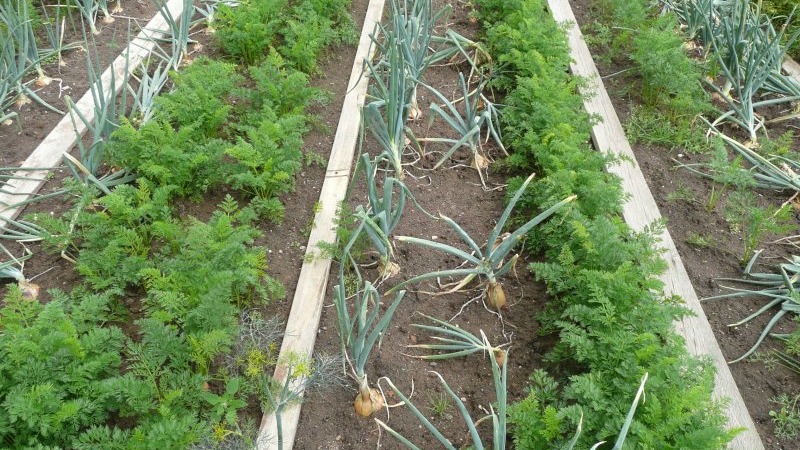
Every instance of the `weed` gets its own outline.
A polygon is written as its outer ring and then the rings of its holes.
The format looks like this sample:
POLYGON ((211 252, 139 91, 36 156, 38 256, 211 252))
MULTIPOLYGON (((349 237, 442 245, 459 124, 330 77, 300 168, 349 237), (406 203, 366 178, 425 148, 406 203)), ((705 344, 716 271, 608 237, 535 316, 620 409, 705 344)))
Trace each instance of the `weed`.
POLYGON ((725 211, 725 218, 735 232, 742 234, 743 250, 741 261, 743 265, 750 261, 758 247, 762 243, 764 238, 772 234, 779 234, 793 229, 793 218, 791 205, 787 205, 778 208, 770 207, 759 207, 756 203, 754 194, 750 191, 736 191, 729 196, 725 211))
POLYGON ((327 167, 328 161, 325 156, 317 152, 310 150, 304 150, 304 164, 309 167, 315 165, 323 169, 327 167))
POLYGON ((686 243, 694 247, 699 248, 710 248, 714 246, 714 240, 712 237, 708 237, 698 233, 690 232, 685 239, 686 243))
POLYGON ((631 115, 625 126, 626 135, 632 143, 643 143, 659 145, 669 149, 676 149, 693 154, 708 152, 709 146, 704 131, 697 127, 694 121, 695 116, 682 113, 674 116, 669 120, 664 120, 664 112, 657 108, 641 106, 632 109, 631 115))
POLYGON ((667 202, 673 203, 677 202, 682 201, 689 203, 695 203, 697 200, 694 193, 690 188, 685 185, 681 183, 675 190, 667 194, 665 198, 667 202))
POLYGON ((450 411, 452 407, 449 396, 442 392, 430 391, 427 393, 429 401, 429 409, 433 415, 441 419, 450 417, 450 411))
POLYGON ((797 405, 800 395, 792 397, 786 394, 782 394, 770 400, 772 402, 778 404, 780 409, 776 411, 770 411, 769 414, 775 426, 775 435, 780 438, 792 438, 800 434, 800 411, 797 405))

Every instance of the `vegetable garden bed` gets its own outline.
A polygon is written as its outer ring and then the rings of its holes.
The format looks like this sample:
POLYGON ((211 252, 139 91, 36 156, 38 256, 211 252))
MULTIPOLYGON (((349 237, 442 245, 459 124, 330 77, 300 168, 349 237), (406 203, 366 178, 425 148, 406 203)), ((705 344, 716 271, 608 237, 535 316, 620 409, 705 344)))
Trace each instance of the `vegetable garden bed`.
MULTIPOLYGON (((615 107, 632 139, 634 153, 675 241, 696 291, 701 298, 730 292, 720 286, 742 286, 722 278, 737 279, 747 278, 743 275, 743 253, 748 235, 738 232, 730 214, 740 200, 722 195, 718 206, 709 205, 724 183, 702 178, 680 166, 708 161, 711 145, 702 138, 703 123, 695 119, 693 132, 688 129, 671 135, 663 131, 669 127, 656 127, 649 113, 652 103, 643 87, 655 84, 638 68, 640 53, 632 57, 633 50, 629 49, 623 54, 597 33, 614 22, 612 2, 572 1, 573 9, 589 44, 615 107), (690 137, 700 129, 701 139, 690 137), (705 149, 693 148, 699 142, 705 149)), ((755 357, 729 365, 766 448, 797 448, 797 437, 785 435, 785 421, 778 421, 781 404, 776 401, 780 395, 796 396, 798 378, 794 372, 772 360, 770 353, 784 348, 783 344, 773 339, 766 339, 755 357)), ((761 299, 752 296, 740 299, 704 301, 703 307, 726 359, 732 361, 745 354, 755 344, 773 315, 768 313, 746 324, 729 327, 755 312, 765 304, 761 299)), ((794 253, 792 246, 771 241, 797 233, 796 213, 785 230, 760 237, 757 246, 764 249, 753 272, 771 272, 794 253)), ((797 119, 767 125, 770 142, 779 141, 788 155, 795 155, 799 148, 797 139, 784 134, 798 128, 797 119)), ((777 208, 793 195, 790 191, 778 192, 761 189, 756 191, 757 208, 777 208)), ((646 45, 651 56, 670 52, 668 44, 652 40, 646 45)), ((790 320, 779 322, 773 332, 790 333, 795 329, 790 320)), ((726 127, 724 131, 743 141, 747 139, 734 127, 726 127)), ((783 110, 775 108, 762 110, 767 117, 779 116, 783 110)), ((663 36, 644 27, 637 33, 663 36)), ((723 111, 726 105, 717 100, 713 105, 723 111)), ((686 53, 699 59, 700 50, 686 53)), ((659 55, 651 59, 655 65, 659 55)))
MULTIPOLYGON (((372 37, 379 53, 364 68, 372 83, 362 118, 366 124, 354 158, 359 164, 337 226, 339 242, 305 248, 335 204, 317 199, 323 179, 340 176, 340 166, 324 168, 347 84, 353 46, 331 47, 318 64, 314 57, 324 47, 305 35, 339 39, 322 10, 341 20, 342 2, 242 2, 238 13, 227 12, 217 33, 231 33, 209 55, 239 62, 239 67, 203 58, 174 77, 175 90, 158 101, 153 125, 123 123, 108 144, 111 161, 140 176, 138 184, 100 194, 89 176, 72 185, 70 209, 57 200, 37 205, 25 216, 45 226, 45 245, 32 244, 26 275, 52 270, 34 281, 44 288, 76 289, 71 296, 42 294, 43 311, 11 289, 0 315, 0 350, 19 366, 0 373, 12 381, 25 355, 12 339, 40 353, 49 371, 68 381, 75 360, 94 354, 93 333, 112 333, 105 366, 87 380, 108 408, 87 419, 74 410, 84 392, 63 392, 38 413, 20 406, 51 387, 35 369, 29 385, 0 382, 9 417, 0 417, 0 428, 23 425, 25 432, 1 437, 10 447, 46 443, 76 448, 248 448, 262 410, 281 409, 308 386, 294 448, 404 447, 398 434, 422 447, 587 448, 604 439, 607 447, 723 448, 736 434, 726 429, 722 406, 711 399, 713 369, 688 354, 671 327, 685 312, 664 293, 656 277, 663 269, 650 232, 633 232, 620 218, 622 194, 617 179, 602 170, 609 161, 588 147, 590 122, 575 87, 581 83, 565 74, 569 60, 567 41, 540 0, 480 1, 470 4, 420 1, 392 2, 386 25, 372 37), (313 360, 301 350, 276 352, 281 332, 291 340, 295 323, 285 330, 264 318, 287 318, 300 264, 320 264, 334 259, 320 329, 313 360), (269 51, 235 39, 253 16, 277 27, 269 51), (457 337, 468 355, 454 359, 424 359, 440 334, 457 337), (397 35, 434 16, 436 41, 416 47, 397 35), (319 92, 306 88, 298 68, 317 73, 312 85, 333 91, 331 103, 318 106, 319 92), (352 406, 373 410, 373 395, 364 386, 379 388, 389 408, 374 407, 375 421, 357 416, 352 406), (63 374, 59 361, 44 357, 66 341, 77 342, 63 374), (349 310, 358 327, 357 304, 370 314, 349 338, 342 311, 349 310), (439 56, 424 72, 409 63, 415 48, 424 59, 439 56), (272 13, 283 7, 300 8, 287 23, 272 13), (45 325, 47 319, 61 324, 54 339, 45 325), (37 423, 68 429, 57 437, 37 423), (379 336, 364 321, 385 327, 379 336), (282 385, 280 375, 289 373, 292 384, 282 385), (180 148, 181 132, 192 145, 180 148), (405 209, 391 202, 405 196, 405 209), (512 233, 527 222, 531 230, 512 233), (411 54, 398 53, 403 42, 411 54)), ((368 2, 356 0, 349 9, 359 28, 368 2)), ((277 443, 269 431, 258 440, 259 449, 277 443)))

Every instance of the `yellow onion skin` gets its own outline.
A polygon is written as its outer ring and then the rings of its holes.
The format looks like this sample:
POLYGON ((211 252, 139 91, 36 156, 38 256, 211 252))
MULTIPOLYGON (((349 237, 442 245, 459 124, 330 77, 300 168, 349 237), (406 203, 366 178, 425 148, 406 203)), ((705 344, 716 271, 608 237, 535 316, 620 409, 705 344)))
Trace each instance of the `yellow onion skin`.
POLYGON ((366 391, 369 395, 363 395, 360 392, 356 397, 353 405, 356 413, 361 417, 368 417, 383 408, 384 405, 384 401, 382 396, 378 390, 374 388, 370 388, 366 391))
POLYGON ((500 310, 501 309, 507 309, 507 305, 506 298, 504 291, 500 283, 494 282, 496 283, 490 283, 488 289, 488 303, 490 307, 500 310))
POLYGON ((502 368, 505 363, 507 356, 507 352, 502 349, 497 348, 493 350, 495 361, 500 368, 502 368))
POLYGON ((39 285, 23 280, 18 283, 19 288, 22 292, 22 296, 27 300, 36 300, 38 297, 40 289, 39 285))

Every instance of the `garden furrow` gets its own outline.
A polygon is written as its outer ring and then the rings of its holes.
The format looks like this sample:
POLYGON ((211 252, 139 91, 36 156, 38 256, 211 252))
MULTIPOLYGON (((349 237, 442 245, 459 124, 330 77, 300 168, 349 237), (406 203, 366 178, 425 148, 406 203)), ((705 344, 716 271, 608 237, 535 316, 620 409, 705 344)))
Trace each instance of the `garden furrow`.
MULTIPOLYGON (((68 112, 35 149, 9 181, 6 182, 0 195, 0 225, 5 225, 6 221, 15 219, 24 208, 25 202, 37 193, 47 180, 50 170, 61 163, 64 154, 69 152, 76 144, 87 128, 83 121, 73 117, 68 112)), ((169 25, 160 9, 136 37, 130 41, 127 47, 102 74, 101 79, 104 93, 111 97, 120 91, 125 84, 114 81, 123 79, 126 71, 131 72, 138 67, 153 50, 157 40, 166 36, 169 30, 169 25), (111 92, 112 87, 117 91, 111 92)), ((91 87, 74 105, 75 110, 89 122, 93 121, 95 115, 93 91, 91 87)), ((183 13, 183 0, 169 0, 165 6, 176 21, 183 13)))
MULTIPOLYGON (((568 32, 573 61, 571 67, 573 74, 587 80, 587 85, 582 88, 586 95, 584 103, 589 113, 599 115, 603 120, 592 128, 592 138, 597 149, 604 152, 612 152, 634 162, 630 164, 625 162, 608 167, 608 171, 621 177, 623 187, 630 196, 623 208, 624 220, 634 229, 640 231, 661 220, 661 215, 639 167, 635 164, 635 157, 625 135, 624 131, 601 80, 588 48, 577 25, 568 0, 548 0, 552 14, 557 22, 570 24, 568 32)), ((668 230, 665 228, 660 236, 662 245, 666 250, 664 257, 669 267, 662 277, 666 293, 680 296, 696 316, 683 319, 675 324, 677 332, 685 338, 688 350, 696 356, 710 356, 716 368, 715 396, 721 400, 728 399, 727 413, 730 427, 742 427, 746 429, 729 444, 731 449, 753 450, 764 449, 763 445, 709 324, 668 230)))
MULTIPOLYGON (((364 72, 365 64, 372 56, 375 50, 370 36, 382 17, 385 0, 370 0, 367 9, 348 84, 348 90, 343 102, 339 120, 319 199, 320 209, 312 219, 313 227, 306 246, 306 253, 310 258, 304 257, 285 330, 278 361, 288 361, 287 355, 292 355, 311 358, 324 302, 332 258, 315 255, 320 242, 334 242, 336 238, 336 219, 339 206, 345 197, 350 178, 360 126, 360 111, 364 104, 369 79, 364 72)), ((293 448, 302 403, 294 403, 286 408, 281 415, 282 448, 289 450, 293 448)), ((275 412, 273 411, 263 416, 259 431, 257 446, 258 450, 279 448, 277 439, 278 429, 275 412)), ((287 367, 280 363, 275 369, 273 378, 280 384, 286 383, 287 367)))

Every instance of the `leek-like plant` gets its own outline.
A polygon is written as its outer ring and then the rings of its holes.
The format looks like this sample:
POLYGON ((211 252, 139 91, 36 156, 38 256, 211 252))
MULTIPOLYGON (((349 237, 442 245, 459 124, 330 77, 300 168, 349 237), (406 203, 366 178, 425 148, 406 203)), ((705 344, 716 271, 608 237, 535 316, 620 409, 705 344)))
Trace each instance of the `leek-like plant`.
POLYGON ((464 260, 469 267, 462 267, 428 273, 416 276, 393 287, 386 293, 391 293, 408 285, 431 279, 437 279, 443 277, 464 277, 445 293, 455 292, 466 286, 477 277, 485 278, 483 285, 488 298, 489 306, 499 309, 507 306, 502 284, 497 280, 514 268, 519 255, 515 255, 507 261, 505 260, 514 248, 526 234, 567 204, 576 199, 575 195, 566 198, 537 215, 515 230, 503 236, 501 234, 515 206, 525 189, 533 178, 531 174, 512 198, 495 226, 491 231, 483 250, 465 230, 449 217, 440 214, 441 220, 448 224, 469 247, 470 252, 444 243, 408 236, 398 236, 396 240, 443 252, 464 260))
POLYGON ((0 244, 0 250, 9 258, 0 264, 0 278, 11 279, 16 281, 24 297, 30 300, 37 299, 40 290, 39 286, 27 280, 23 273, 24 267, 24 262, 33 255, 28 249, 25 249, 25 254, 18 258, 12 255, 10 251, 4 246, 0 244))
POLYGON ((171 57, 170 64, 174 70, 178 70, 180 64, 184 57, 188 56, 188 44, 192 42, 189 35, 195 8, 192 0, 183 0, 182 4, 183 6, 181 16, 176 19, 167 6, 167 0, 156 0, 156 5, 159 9, 159 12, 165 20, 169 29, 169 41, 171 49, 170 53, 171 57))
POLYGON ((713 27, 708 25, 719 21, 719 15, 716 7, 720 0, 664 0, 665 8, 667 10, 673 11, 681 23, 685 33, 686 38, 689 40, 699 39, 704 45, 709 45, 712 39, 713 27))
POLYGON ((96 35, 100 33, 96 27, 96 21, 99 8, 99 0, 75 0, 75 4, 81 15, 83 22, 88 25, 92 34, 96 35))
POLYGON ((384 404, 383 397, 377 389, 370 387, 365 369, 366 363, 372 350, 388 327, 394 313, 404 296, 406 291, 399 291, 394 300, 379 319, 381 304, 381 296, 375 287, 368 281, 363 282, 359 281, 359 286, 355 296, 352 315, 349 309, 344 276, 340 276, 340 282, 334 289, 334 304, 336 309, 340 339, 343 355, 350 367, 351 374, 358 384, 358 393, 354 401, 354 408, 357 414, 363 417, 367 417, 382 408, 384 404))
POLYGON ((93 101, 94 117, 91 121, 77 108, 69 95, 65 98, 76 135, 79 154, 78 160, 65 153, 68 168, 77 179, 94 182, 106 194, 110 193, 108 188, 121 178, 116 174, 104 182, 100 182, 99 173, 103 161, 105 145, 110 139, 112 134, 119 126, 120 118, 124 116, 127 111, 127 92, 116 88, 120 85, 127 87, 130 73, 129 61, 126 56, 122 80, 118 80, 113 70, 106 88, 102 75, 102 68, 97 65, 98 55, 94 41, 89 46, 89 39, 86 39, 87 46, 94 51, 87 51, 87 71, 89 82, 89 88, 93 101), (91 138, 88 147, 84 143, 82 138, 77 128, 77 120, 81 121, 90 133, 91 138))
POLYGON ((131 77, 137 81, 138 85, 135 90, 129 83, 128 88, 133 100, 132 111, 131 109, 130 117, 136 118, 138 124, 143 124, 149 121, 153 116, 154 112, 155 100, 161 92, 169 79, 170 65, 170 60, 168 58, 160 60, 155 66, 155 68, 150 71, 147 64, 143 64, 140 76, 132 72, 131 77))
POLYGON ((406 147, 406 139, 411 133, 406 124, 408 119, 412 92, 405 68, 405 56, 396 44, 392 44, 388 49, 387 57, 388 65, 384 70, 368 61, 367 64, 373 80, 371 94, 376 100, 367 103, 362 110, 363 119, 366 125, 383 149, 378 160, 387 160, 395 172, 395 178, 402 180, 404 176, 402 157, 406 147))
POLYGON ((430 332, 435 333, 431 338, 438 343, 432 344, 418 344, 408 345, 409 348, 422 349, 439 352, 431 354, 418 357, 426 360, 445 360, 465 356, 479 352, 492 355, 498 365, 502 365, 507 355, 503 345, 499 346, 491 346, 484 332, 480 330, 480 338, 461 328, 441 320, 422 314, 422 316, 430 320, 435 325, 412 324, 413 327, 430 332))
MULTIPOLYGON (((388 27, 378 24, 379 28, 385 39, 381 42, 372 35, 372 39, 381 55, 390 55, 390 46, 394 46, 402 52, 404 67, 408 74, 407 80, 411 88, 409 114, 412 119, 418 118, 421 113, 417 103, 417 90, 418 80, 422 80, 424 71, 432 64, 445 58, 447 54, 431 52, 435 28, 438 21, 452 9, 449 4, 437 12, 433 11, 432 0, 401 0, 391 0, 390 23, 388 27)), ((390 60, 386 60, 384 64, 389 65, 394 63, 390 60)))
POLYGON ((367 196, 369 205, 366 210, 361 205, 357 206, 354 216, 364 222, 363 229, 378 253, 380 258, 380 271, 383 277, 391 276, 399 272, 399 267, 391 260, 393 255, 393 247, 390 241, 390 237, 399 223, 406 205, 409 199, 425 214, 432 217, 429 213, 418 205, 409 189, 402 181, 390 176, 385 176, 381 186, 379 186, 377 176, 378 172, 377 168, 366 153, 361 156, 360 163, 356 170, 356 174, 363 171, 365 175, 367 196))
MULTIPOLYGON (((776 31, 769 20, 761 14, 761 0, 756 5, 755 12, 751 8, 749 2, 736 2, 730 16, 722 16, 722 20, 718 28, 719 32, 712 35, 711 44, 722 72, 727 82, 722 89, 709 81, 709 86, 719 94, 721 98, 727 102, 731 109, 715 120, 712 125, 726 121, 731 121, 747 131, 752 142, 757 142, 757 131, 765 125, 755 112, 755 108, 800 99, 800 97, 782 97, 759 101, 754 101, 756 93, 765 86, 775 67, 779 66, 788 48, 800 37, 800 29, 786 37, 787 28, 786 24, 776 31), (735 95, 731 97, 731 89, 735 95)), ((711 20, 707 18, 707 27, 712 28, 711 20)), ((787 24, 792 22, 789 16, 787 24)))
MULTIPOLYGON (((739 321, 728 326, 736 327, 747 323, 774 308, 780 308, 771 318, 755 343, 747 352, 730 362, 734 363, 742 360, 754 353, 781 318, 788 313, 800 313, 800 261, 800 257, 794 255, 787 263, 779 264, 778 269, 779 273, 753 273, 752 268, 761 252, 759 250, 749 262, 745 269, 745 273, 750 278, 740 279, 721 279, 721 281, 733 281, 756 287, 751 289, 722 286, 731 292, 702 299, 702 301, 707 301, 721 299, 736 299, 746 297, 759 297, 766 298, 767 302, 754 313, 739 321)), ((782 335, 772 335, 778 337, 782 335)))
MULTIPOLYGON (((497 124, 499 113, 494 104, 483 94, 483 89, 489 80, 481 79, 473 91, 469 92, 468 84, 463 74, 459 73, 459 79, 464 107, 463 115, 458 109, 455 101, 451 101, 435 89, 429 88, 432 93, 442 101, 444 108, 435 103, 431 104, 431 111, 444 120, 458 135, 459 139, 445 138, 420 138, 419 141, 432 142, 443 142, 451 145, 433 168, 437 169, 453 155, 457 149, 464 147, 468 148, 473 156, 472 166, 476 168, 481 176, 481 180, 485 187, 482 171, 487 165, 488 159, 479 153, 478 149, 481 142, 481 132, 485 124, 488 131, 487 140, 490 135, 507 156, 505 148, 502 143, 497 124)), ((429 129, 434 118, 433 114, 429 121, 429 129)))

